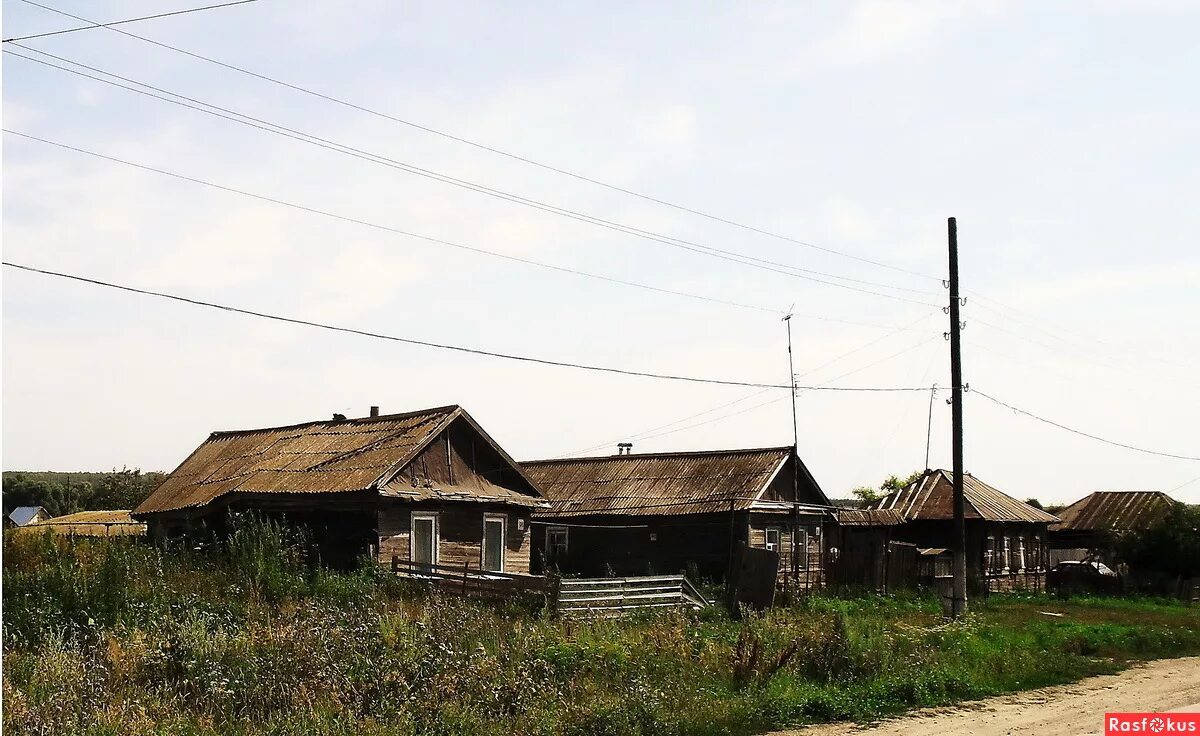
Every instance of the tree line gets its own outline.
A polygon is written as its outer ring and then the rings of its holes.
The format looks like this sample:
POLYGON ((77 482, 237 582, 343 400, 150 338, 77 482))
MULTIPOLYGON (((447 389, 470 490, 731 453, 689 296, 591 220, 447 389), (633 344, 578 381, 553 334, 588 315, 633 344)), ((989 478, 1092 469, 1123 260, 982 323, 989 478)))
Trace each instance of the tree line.
POLYGON ((132 509, 148 496, 166 478, 162 472, 143 472, 139 469, 123 468, 109 472, 38 472, 16 471, 3 473, 3 512, 6 516, 15 508, 21 506, 43 506, 52 517, 88 510, 132 509))

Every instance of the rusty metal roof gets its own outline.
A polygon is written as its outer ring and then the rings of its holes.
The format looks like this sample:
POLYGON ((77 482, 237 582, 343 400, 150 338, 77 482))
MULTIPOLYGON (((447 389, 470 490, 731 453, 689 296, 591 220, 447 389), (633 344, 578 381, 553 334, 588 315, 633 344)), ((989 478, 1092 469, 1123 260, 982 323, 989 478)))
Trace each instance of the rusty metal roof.
MULTIPOLYGON (((547 516, 615 515, 678 515, 730 511, 731 505, 737 510, 748 510, 760 498, 794 453, 791 447, 691 452, 633 454, 587 458, 531 461, 522 464, 550 502, 550 508, 540 514, 547 516)), ((826 507, 828 502, 803 464, 799 463, 802 487, 811 483, 810 501, 826 507)))
POLYGON ((904 520, 903 516, 897 511, 892 509, 854 509, 840 508, 837 512, 837 520, 840 525, 847 526, 892 526, 901 524, 904 520))
MULTIPOLYGON (((462 418, 511 465, 520 476, 527 479, 521 468, 488 436, 460 406, 447 406, 407 413, 346 420, 319 421, 281 427, 213 433, 133 512, 134 516, 202 506, 230 493, 332 494, 371 490, 381 490, 401 472, 405 465, 456 419, 462 418)), ((422 498, 432 497, 434 488, 410 489, 401 482, 388 487, 389 495, 406 495, 403 491, 412 490, 422 498)), ((455 497, 481 492, 480 488, 463 488, 455 497)), ((529 486, 536 496, 536 486, 530 481, 529 486)))
MULTIPOLYGON (((953 519, 953 487, 951 470, 926 470, 918 480, 874 503, 872 509, 891 509, 900 513, 905 521, 953 519)), ((1009 496, 969 474, 965 474, 963 480, 965 504, 965 518, 1001 522, 1055 523, 1058 518, 1009 496)))
POLYGON ((1134 530, 1147 528, 1163 518, 1177 502, 1161 491, 1096 491, 1073 503, 1058 514, 1062 522, 1052 526, 1051 530, 1062 531, 1134 530))

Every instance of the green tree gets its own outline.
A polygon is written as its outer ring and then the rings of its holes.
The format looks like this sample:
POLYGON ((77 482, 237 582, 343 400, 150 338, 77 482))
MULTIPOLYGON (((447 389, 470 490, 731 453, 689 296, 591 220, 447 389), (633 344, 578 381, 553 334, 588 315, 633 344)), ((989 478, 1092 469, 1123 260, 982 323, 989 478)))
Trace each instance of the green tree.
POLYGON ((1124 533, 1116 537, 1114 546, 1117 560, 1128 565, 1131 569, 1157 571, 1184 578, 1200 576, 1200 507, 1177 504, 1164 518, 1147 529, 1124 533))

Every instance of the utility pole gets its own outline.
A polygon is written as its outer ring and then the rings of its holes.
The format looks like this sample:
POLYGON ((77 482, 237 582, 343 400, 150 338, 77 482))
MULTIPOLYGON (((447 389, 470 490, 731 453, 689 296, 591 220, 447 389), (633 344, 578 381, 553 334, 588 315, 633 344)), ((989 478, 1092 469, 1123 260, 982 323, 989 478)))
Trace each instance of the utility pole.
MULTIPOLYGON (((798 584, 799 562, 798 535, 800 518, 798 497, 799 479, 799 470, 798 463, 793 463, 792 472, 793 507, 793 524, 791 536, 791 572, 793 580, 798 584)), ((789 383, 791 394, 791 405, 793 425, 793 452, 798 459, 798 427, 796 401, 796 382, 793 356, 791 322, 792 315, 790 311, 782 320, 786 323, 788 342, 789 383)))
POLYGON ((961 355, 959 279, 956 218, 950 217, 948 221, 949 281, 950 300, 949 304, 952 394, 953 516, 952 544, 953 556, 953 591, 952 614, 956 618, 966 613, 967 609, 965 509, 963 482, 963 391, 961 355))

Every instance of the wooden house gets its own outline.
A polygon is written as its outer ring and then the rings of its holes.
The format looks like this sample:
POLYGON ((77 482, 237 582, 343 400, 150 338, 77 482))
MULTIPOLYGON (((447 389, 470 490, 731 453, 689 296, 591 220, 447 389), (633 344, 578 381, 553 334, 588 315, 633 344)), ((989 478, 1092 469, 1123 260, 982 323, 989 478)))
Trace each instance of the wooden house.
POLYGON ((1106 556, 1115 535, 1130 531, 1145 530, 1163 519, 1178 502, 1160 491, 1095 491, 1065 508, 1057 514, 1060 521, 1050 526, 1049 533, 1052 560, 1056 562, 1066 560, 1082 560, 1106 556))
POLYGON ((829 502, 817 482, 790 446, 759 449, 635 454, 526 462, 522 465, 545 494, 550 506, 535 512, 534 569, 556 569, 566 575, 636 575, 693 572, 707 578, 724 578, 737 543, 778 551, 781 576, 803 585, 818 586, 823 578, 823 532, 831 518, 829 502))
POLYGON ((343 568, 370 553, 389 563, 393 556, 416 563, 464 566, 487 571, 528 573, 530 565, 530 519, 541 500, 539 490, 515 461, 459 406, 448 406, 407 413, 361 418, 344 418, 262 429, 214 432, 133 512, 134 518, 147 523, 152 539, 208 530, 219 535, 227 531, 231 512, 253 511, 308 527, 325 563, 343 568))
MULTIPOLYGON (((1046 569, 1048 564, 1047 537, 1049 525, 1058 521, 1056 517, 1005 494, 967 473, 963 479, 965 503, 966 544, 969 587, 978 592, 1029 589, 1044 590, 1046 569)), ((923 549, 952 548, 953 498, 952 471, 928 469, 920 478, 874 503, 871 508, 895 510, 905 520, 895 529, 895 538, 923 549)))

